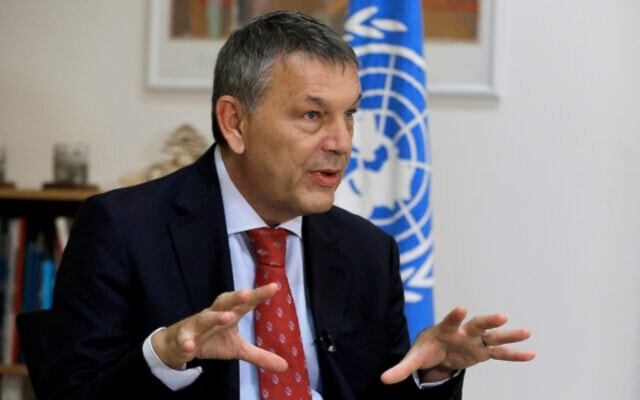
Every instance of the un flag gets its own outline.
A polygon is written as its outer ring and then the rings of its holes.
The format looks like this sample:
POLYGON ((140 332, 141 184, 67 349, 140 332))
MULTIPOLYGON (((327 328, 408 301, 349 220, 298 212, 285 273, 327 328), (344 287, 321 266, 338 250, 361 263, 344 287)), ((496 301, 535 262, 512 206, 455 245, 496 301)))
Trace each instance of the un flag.
POLYGON ((405 291, 405 308, 412 342, 420 330, 434 323, 433 308, 433 263, 432 210, 430 204, 431 166, 427 110, 426 69, 423 53, 422 11, 420 1, 351 1, 344 29, 345 36, 356 52, 362 64, 361 77, 363 96, 356 118, 353 153, 343 181, 337 193, 336 203, 369 219, 396 238, 400 249, 401 273, 405 291))

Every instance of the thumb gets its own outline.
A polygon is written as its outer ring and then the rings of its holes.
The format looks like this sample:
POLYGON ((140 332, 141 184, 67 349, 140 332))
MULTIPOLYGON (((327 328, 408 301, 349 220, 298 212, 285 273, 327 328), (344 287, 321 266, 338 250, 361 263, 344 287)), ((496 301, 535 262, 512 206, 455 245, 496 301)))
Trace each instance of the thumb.
POLYGON ((381 381, 385 384, 394 384, 402 381, 405 379, 415 371, 421 368, 421 363, 419 357, 414 352, 411 351, 397 364, 384 372, 381 376, 381 381))

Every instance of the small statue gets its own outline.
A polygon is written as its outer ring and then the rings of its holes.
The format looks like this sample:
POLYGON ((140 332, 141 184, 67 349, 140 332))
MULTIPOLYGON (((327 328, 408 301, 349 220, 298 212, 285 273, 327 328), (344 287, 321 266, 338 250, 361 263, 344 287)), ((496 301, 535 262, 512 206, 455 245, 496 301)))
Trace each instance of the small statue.
POLYGON ((134 172, 120 179, 120 183, 124 186, 129 186, 161 177, 192 163, 204 153, 208 147, 208 145, 203 137, 189 124, 183 124, 173 131, 161 151, 172 156, 170 160, 154 163, 143 170, 134 172))

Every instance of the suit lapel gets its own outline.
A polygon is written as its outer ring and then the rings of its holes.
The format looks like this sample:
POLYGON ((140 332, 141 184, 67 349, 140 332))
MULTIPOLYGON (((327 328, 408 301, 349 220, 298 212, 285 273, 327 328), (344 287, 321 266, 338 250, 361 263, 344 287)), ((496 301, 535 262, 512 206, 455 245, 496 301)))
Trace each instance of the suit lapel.
POLYGON ((339 243, 340 232, 328 222, 327 218, 320 218, 314 214, 304 218, 303 233, 305 272, 317 335, 324 330, 335 331, 339 325, 345 309, 345 298, 350 276, 349 271, 340 264, 341 254, 339 243))
MULTIPOLYGON (((348 265, 344 263, 345 255, 341 238, 342 232, 330 222, 329 216, 311 215, 304 218, 303 227, 303 242, 305 258, 305 274, 309 291, 309 295, 317 338, 325 337, 325 332, 329 332, 334 340, 339 338, 341 322, 344 320, 346 296, 352 275, 348 265)), ((318 350, 318 359, 323 385, 323 391, 325 398, 334 399, 355 400, 355 396, 350 389, 350 384, 346 381, 335 356, 341 352, 338 344, 337 353, 329 352, 326 344, 319 343, 318 350)))
POLYGON ((224 213, 212 148, 190 168, 194 170, 186 174, 172 205, 182 218, 169 226, 169 230, 192 308, 197 312, 211 305, 216 296, 221 292, 233 290, 233 280, 224 213))

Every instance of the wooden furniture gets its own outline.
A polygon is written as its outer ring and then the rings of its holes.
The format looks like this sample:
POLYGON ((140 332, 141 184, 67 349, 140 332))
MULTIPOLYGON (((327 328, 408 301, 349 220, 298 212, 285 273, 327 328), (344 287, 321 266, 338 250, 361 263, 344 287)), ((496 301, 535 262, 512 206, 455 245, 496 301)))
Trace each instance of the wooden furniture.
POLYGON ((0 216, 51 216, 53 217, 58 215, 73 216, 82 201, 87 197, 98 192, 98 190, 93 188, 85 189, 22 189, 0 188, 0 216))
MULTIPOLYGON (((99 192, 97 187, 78 188, 56 188, 34 189, 20 189, 9 187, 0 187, 0 217, 21 217, 42 219, 47 218, 53 219, 59 216, 73 217, 84 199, 89 196, 99 192)), ((29 374, 25 364, 0 364, 0 374, 4 377, 26 378, 29 374)))

